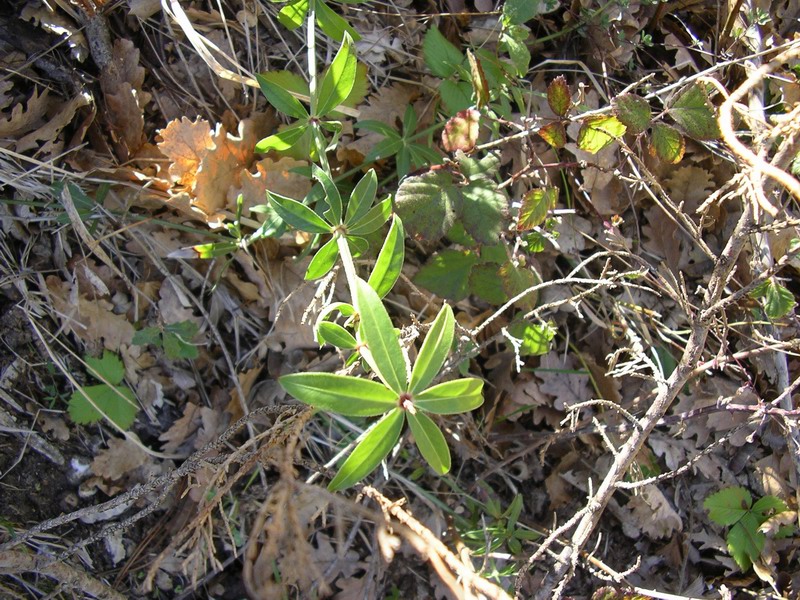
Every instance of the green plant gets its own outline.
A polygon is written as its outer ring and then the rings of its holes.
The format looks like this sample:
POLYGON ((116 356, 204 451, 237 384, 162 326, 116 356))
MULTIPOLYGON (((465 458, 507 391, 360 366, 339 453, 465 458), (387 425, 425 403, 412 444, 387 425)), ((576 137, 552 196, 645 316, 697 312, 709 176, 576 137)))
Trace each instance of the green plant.
POLYGON ((138 331, 134 335, 132 343, 136 345, 151 345, 163 348, 167 357, 172 360, 185 359, 195 359, 200 355, 196 346, 192 343, 192 339, 197 335, 199 329, 196 323, 189 321, 183 321, 177 323, 169 324, 162 327, 148 327, 138 331))
POLYGON ((68 411, 73 421, 79 424, 90 424, 100 422, 104 417, 123 430, 128 429, 132 424, 139 409, 135 396, 130 388, 121 384, 125 373, 122 361, 113 353, 105 351, 101 358, 84 357, 90 375, 103 383, 77 388, 69 398, 68 411))
POLYGON ((368 417, 383 415, 364 435, 328 486, 333 491, 351 486, 372 472, 396 444, 407 419, 420 454, 438 474, 447 474, 451 465, 450 453, 444 436, 428 414, 449 415, 473 410, 482 404, 482 381, 474 378, 459 379, 430 386, 443 366, 453 342, 455 323, 451 307, 445 305, 432 323, 409 377, 407 369, 407 358, 400 344, 388 314, 378 295, 367 282, 360 279, 356 282, 355 300, 359 319, 357 339, 361 356, 379 378, 380 382, 357 377, 323 373, 302 373, 283 376, 278 381, 286 391, 299 400, 317 408, 349 416, 368 417))
POLYGON ((540 535, 534 531, 520 526, 518 521, 524 507, 524 503, 522 494, 516 494, 510 505, 504 511, 499 501, 492 496, 480 510, 489 518, 488 522, 476 523, 469 529, 465 530, 461 534, 467 544, 477 556, 484 556, 501 549, 505 547, 513 556, 521 556, 523 552, 522 543, 538 539, 540 535))
MULTIPOLYGON (((729 552, 742 570, 747 571, 760 557, 766 541, 764 526, 776 516, 789 510, 787 505, 777 497, 770 495, 764 496, 754 503, 751 494, 743 487, 730 487, 722 490, 706 498, 704 502, 704 508, 709 511, 710 518, 720 525, 729 527, 726 539, 729 552)), ((791 536, 794 530, 794 525, 780 525, 774 529, 776 538, 791 536)))

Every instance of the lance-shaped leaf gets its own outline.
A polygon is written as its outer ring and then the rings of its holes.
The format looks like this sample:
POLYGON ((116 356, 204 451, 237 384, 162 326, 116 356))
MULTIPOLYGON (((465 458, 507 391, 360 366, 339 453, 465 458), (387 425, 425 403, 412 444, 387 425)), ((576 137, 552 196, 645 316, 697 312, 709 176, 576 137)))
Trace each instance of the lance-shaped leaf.
POLYGON ((273 82, 263 75, 256 74, 256 78, 262 92, 272 106, 280 112, 297 119, 307 119, 309 115, 302 103, 293 96, 287 90, 273 82))
POLYGON ((315 164, 312 164, 312 176, 319 181, 322 186, 326 200, 330 208, 330 214, 326 216, 332 224, 340 224, 342 221, 342 203, 340 194, 335 184, 327 173, 315 164))
POLYGON ((364 353, 365 358, 372 368, 386 385, 399 394, 405 391, 407 386, 407 376, 405 362, 401 348, 389 316, 380 298, 370 285, 359 278, 356 285, 356 307, 360 315, 359 338, 366 343, 368 352, 364 353))
POLYGON ((357 61, 352 37, 345 32, 342 44, 333 61, 325 74, 317 92, 312 98, 312 113, 318 117, 323 117, 333 110, 347 98, 351 92, 355 83, 357 70, 357 61))
POLYGON ((308 124, 305 122, 298 122, 293 125, 288 127, 277 133, 261 140, 256 144, 255 148, 256 152, 265 153, 271 150, 282 151, 289 149, 293 146, 301 139, 308 129, 308 124))
POLYGON ((381 249, 368 281, 369 285, 375 290, 379 297, 384 297, 392 288, 400 275, 404 261, 404 228, 399 217, 395 215, 387 236, 381 249))
POLYGON ((391 198, 387 198, 368 211, 365 216, 348 228, 348 235, 368 235, 374 232, 378 229, 390 218, 392 210, 392 205, 391 198))
POLYGON ((470 411, 482 405, 483 401, 482 393, 483 381, 476 378, 467 378, 441 383, 415 395, 414 404, 417 408, 436 414, 456 414, 470 411))
POLYGON ((452 345, 454 333, 455 321, 451 307, 445 303, 433 322, 422 345, 413 368, 409 387, 409 391, 413 394, 426 388, 438 373, 443 365, 452 345))
POLYGON ((330 37, 336 41, 341 42, 346 31, 352 37, 354 41, 360 41, 361 37, 350 25, 348 22, 339 15, 324 2, 316 2, 317 25, 330 37))
POLYGON ((309 0, 292 0, 284 6, 278 14, 278 21, 290 31, 299 27, 305 20, 309 5, 309 0))
POLYGON ((388 454, 397 443, 404 423, 405 411, 399 408, 395 408, 375 424, 373 428, 369 430, 347 459, 337 474, 327 487, 331 491, 336 491, 353 485, 371 473, 388 454))
POLYGON ((398 395, 381 384, 368 379, 325 373, 298 373, 279 377, 279 383, 284 390, 298 400, 315 408, 347 416, 356 416, 365 417, 383 414, 397 406, 398 395))
POLYGON ((273 192, 267 191, 267 196, 271 206, 284 222, 297 229, 311 233, 330 233, 332 227, 312 210, 300 202, 273 192))
POLYGON ((451 456, 445 439, 442 433, 435 423, 426 414, 419 412, 413 414, 407 411, 407 418, 417 446, 423 457, 438 474, 443 475, 450 471, 451 464, 451 456))
POLYGON ((348 226, 354 224, 366 214, 370 209, 375 199, 377 188, 377 177, 374 169, 370 169, 361 179, 350 194, 345 218, 345 222, 348 226))
POLYGON ((335 236, 319 249, 310 263, 304 276, 305 280, 313 280, 322 277, 329 272, 335 263, 339 253, 336 237, 335 236))
POLYGON ((322 321, 317 325, 316 332, 316 337, 317 341, 321 346, 327 343, 341 349, 355 349, 357 346, 357 341, 349 332, 340 325, 329 321, 322 321))

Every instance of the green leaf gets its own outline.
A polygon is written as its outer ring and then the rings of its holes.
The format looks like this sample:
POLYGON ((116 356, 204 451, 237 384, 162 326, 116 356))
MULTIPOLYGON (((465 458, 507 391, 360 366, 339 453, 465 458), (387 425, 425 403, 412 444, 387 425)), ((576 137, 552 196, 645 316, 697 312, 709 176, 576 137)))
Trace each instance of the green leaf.
POLYGON ((348 235, 346 239, 354 257, 358 257, 364 254, 368 250, 369 246, 369 242, 365 238, 356 236, 348 235))
POLYGON ((414 278, 415 283, 442 297, 457 301, 464 299, 469 293, 468 284, 471 270, 478 261, 478 257, 472 251, 460 251, 447 249, 432 257, 418 272, 414 278))
POLYGON ((539 8, 540 3, 539 0, 506 0, 503 4, 502 10, 504 18, 511 24, 516 25, 521 25, 528 21, 540 13, 539 8))
POLYGON ((760 523, 756 517, 750 513, 744 515, 741 521, 732 526, 727 536, 727 547, 732 556, 742 570, 745 571, 751 567, 753 562, 758 559, 764 547, 766 536, 758 530, 760 523))
POLYGON ((334 265, 339 255, 339 251, 336 236, 334 236, 319 249, 309 264, 304 279, 308 281, 317 279, 327 274, 334 265))
POLYGON ((316 332, 316 338, 321 347, 326 343, 341 349, 355 349, 357 346, 357 341, 347 330, 338 324, 327 321, 322 321, 317 325, 316 332))
POLYGON ((375 290, 379 297, 383 298, 392 288, 402 271, 405 250, 404 241, 404 228, 400 218, 395 216, 386 238, 378 256, 374 267, 368 280, 369 285, 375 290))
POLYGON ((389 453, 396 444, 400 436, 405 418, 405 411, 399 408, 395 408, 376 423, 373 428, 369 430, 347 459, 337 474, 327 487, 332 492, 350 487, 371 473, 389 453))
POLYGON ((614 116, 602 115, 587 117, 581 120, 582 125, 579 131, 577 143, 580 149, 590 153, 595 154, 622 136, 626 131, 626 126, 614 116))
POLYGON ((560 75, 552 80, 547 89, 547 98, 548 104, 553 112, 559 117, 564 117, 568 112, 572 105, 572 101, 568 85, 566 79, 563 75, 560 75))
POLYGON ((431 418, 421 412, 413 413, 407 410, 407 418, 413 435, 415 443, 423 457, 428 463, 440 476, 449 472, 451 465, 451 456, 445 439, 441 431, 431 418))
POLYGON ((365 215, 372 206, 374 202, 377 189, 377 177, 374 169, 370 169, 358 182, 350 195, 347 207, 345 222, 348 226, 356 222, 365 215))
POLYGON ((283 129, 276 134, 264 138, 257 143, 255 147, 256 152, 263 153, 273 150, 280 152, 288 149, 292 147, 305 135, 308 130, 308 124, 305 122, 299 122, 283 129))
POLYGON ((307 111, 300 101, 293 96, 284 88, 274 83, 267 77, 260 74, 256 74, 256 79, 259 83, 260 89, 271 105, 281 112, 291 117, 302 120, 307 119, 309 115, 307 111))
POLYGON ((421 175, 411 176, 402 181, 395 196, 395 207, 409 233, 417 239, 436 241, 446 234, 456 219, 456 206, 460 204, 460 195, 454 184, 452 176, 449 172, 439 171, 429 171, 421 175))
POLYGON ((555 208, 559 195, 559 189, 555 187, 548 187, 530 190, 523 197, 518 217, 517 228, 518 231, 526 231, 538 226, 543 223, 549 211, 555 208))
POLYGON ((772 495, 768 495, 761 498, 753 504, 751 511, 756 514, 764 521, 771 516, 789 510, 787 505, 783 500, 772 495))
POLYGON ((770 320, 777 320, 787 315, 796 305, 793 293, 772 278, 759 286, 750 293, 751 297, 764 300, 764 309, 766 314, 770 320))
POLYGON ((648 101, 641 97, 635 94, 626 93, 615 97, 612 101, 612 106, 616 115, 622 123, 626 125, 628 132, 632 134, 637 135, 646 130, 650 124, 651 116, 651 110, 648 101))
POLYGON ((705 84, 694 82, 688 86, 668 109, 668 113, 683 129, 690 136, 699 140, 708 140, 720 138, 720 133, 717 123, 715 111, 709 99, 705 84))
POLYGON ((445 107, 447 113, 454 114, 459 111, 467 109, 472 105, 472 90, 469 83, 461 81, 456 82, 445 78, 440 84, 438 89, 440 97, 445 107))
MULTIPOLYGON (((470 69, 470 79, 473 89, 475 101, 475 106, 479 109, 484 107, 488 104, 489 98, 489 90, 482 64, 479 58, 471 51, 467 49, 467 56, 470 69)), ((411 130, 413 127, 406 127, 405 130, 411 130)), ((415 122, 413 129, 417 128, 415 122)))
POLYGON ((503 223, 508 203, 508 198, 503 190, 498 190, 496 183, 489 180, 480 180, 472 182, 462 190, 462 197, 460 217, 466 231, 480 244, 496 244, 503 230, 503 223))
POLYGON ((455 321, 451 307, 445 303, 431 326, 421 347, 412 371, 409 387, 409 391, 413 394, 427 387, 439 372, 450 351, 454 335, 455 321))
POLYGON ((369 164, 379 160, 388 158, 398 153, 404 147, 404 143, 399 134, 393 132, 387 136, 386 139, 379 141, 368 153, 364 159, 364 164, 369 164))
POLYGON ((291 31, 301 26, 305 20, 309 5, 309 0, 292 0, 282 8, 278 14, 278 21, 287 29, 291 31))
MULTIPOLYGON (((501 34, 501 42, 505 47, 511 60, 515 73, 519 77, 524 77, 527 73, 530 65, 531 55, 524 40, 512 35, 501 34)), ((525 31, 527 37, 528 32, 525 31)))
POLYGON ((549 352, 551 343, 555 336, 556 330, 553 326, 547 323, 541 324, 536 324, 525 321, 513 324, 508 330, 513 337, 521 340, 521 345, 519 351, 520 356, 536 356, 543 355, 549 352))
POLYGON ((464 60, 464 56, 452 43, 447 40, 437 27, 433 26, 426 32, 423 43, 423 56, 426 65, 433 74, 440 78, 445 79, 453 75, 464 60))
POLYGON ((99 385, 87 386, 74 391, 69 399, 68 410, 70 417, 75 423, 82 424, 96 423, 106 418, 123 430, 128 429, 133 423, 139 408, 132 390, 124 386, 100 384, 99 385))
POLYGON ((370 366, 387 386, 399 394, 405 391, 407 387, 407 376, 404 356, 389 316, 380 298, 367 282, 359 278, 356 283, 356 307, 360 316, 360 322, 358 334, 367 347, 362 353, 370 366))
POLYGON ((683 135, 675 128, 662 123, 655 123, 652 128, 652 133, 650 143, 650 152, 663 161, 672 164, 678 163, 683 157, 685 150, 685 141, 683 135))
POLYGON ((722 490, 706 498, 703 504, 704 508, 709 511, 709 517, 715 522, 720 525, 727 526, 737 523, 745 513, 749 511, 752 504, 752 497, 748 491, 741 487, 730 487, 722 490))
POLYGON ((391 215, 392 211, 392 203, 391 198, 386 198, 368 211, 366 215, 351 226, 347 230, 348 235, 368 235, 378 230, 381 226, 387 222, 391 215))
POLYGON ((348 22, 335 12, 324 2, 318 1, 316 4, 316 19, 319 26, 328 36, 338 42, 343 42, 345 31, 355 41, 360 41, 361 37, 348 22))
POLYGON ((195 359, 199 357, 199 349, 192 343, 192 339, 197 335, 199 328, 197 324, 192 321, 187 320, 180 322, 171 324, 166 326, 163 333, 163 345, 167 358, 172 360, 185 359, 195 359))
POLYGON ((124 366, 122 362, 116 354, 105 350, 101 358, 85 357, 85 361, 88 367, 89 373, 97 379, 111 385, 117 385, 121 383, 125 375, 124 366))
POLYGON ((489 264, 479 264, 472 268, 469 274, 468 287, 468 292, 491 304, 500 305, 507 301, 508 297, 503 290, 502 286, 498 286, 498 279, 497 277, 498 269, 497 265, 489 264))
POLYGON ((342 103, 348 96, 352 90, 355 83, 357 62, 353 40, 349 34, 345 33, 342 44, 333 61, 323 78, 318 90, 312 99, 312 114, 317 117, 322 117, 326 115, 342 103))
POLYGON ((323 189, 325 195, 325 199, 330 208, 330 215, 326 214, 330 223, 339 225, 342 221, 342 203, 340 194, 334 182, 326 172, 315 164, 312 164, 312 176, 319 181, 323 189))
POLYGON ((462 413, 470 411, 482 405, 483 401, 482 393, 483 381, 476 378, 465 378, 438 384, 415 395, 414 400, 415 407, 432 413, 445 415, 462 413))
POLYGON ((289 225, 297 229, 311 233, 331 233, 331 226, 312 210, 298 201, 267 190, 267 197, 272 207, 279 216, 289 225))
POLYGON ((325 373, 298 373, 279 377, 278 382, 285 391, 298 400, 315 408, 347 416, 369 417, 383 414, 397 406, 399 395, 380 383, 368 379, 325 373))
POLYGON ((134 345, 153 345, 158 346, 162 344, 161 335, 161 330, 157 327, 147 327, 135 332, 131 343, 134 345))
MULTIPOLYGON (((509 261, 499 270, 499 274, 504 292, 511 298, 532 287, 540 283, 538 276, 530 268, 522 266, 518 266, 509 261)), ((516 302, 515 305, 524 310, 529 311, 535 309, 538 298, 538 293, 531 292, 516 302)))

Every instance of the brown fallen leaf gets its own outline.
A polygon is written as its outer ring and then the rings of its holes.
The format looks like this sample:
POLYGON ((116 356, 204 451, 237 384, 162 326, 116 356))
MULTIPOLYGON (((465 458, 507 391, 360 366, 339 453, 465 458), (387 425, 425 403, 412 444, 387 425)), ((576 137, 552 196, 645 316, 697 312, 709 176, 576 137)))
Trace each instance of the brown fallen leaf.
POLYGON ((125 474, 138 468, 148 460, 148 456, 141 447, 127 438, 109 438, 108 443, 108 448, 98 453, 90 465, 91 471, 96 475, 110 481, 121 479, 125 474))

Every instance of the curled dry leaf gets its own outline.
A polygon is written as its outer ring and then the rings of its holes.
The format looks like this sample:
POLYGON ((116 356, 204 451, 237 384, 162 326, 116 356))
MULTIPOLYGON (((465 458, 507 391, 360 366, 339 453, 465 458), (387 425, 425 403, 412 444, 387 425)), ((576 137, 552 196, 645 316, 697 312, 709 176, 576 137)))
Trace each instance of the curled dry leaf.
POLYGON ((148 456, 140 446, 127 438, 110 438, 108 442, 108 448, 99 452, 90 465, 91 471, 97 476, 110 481, 121 479, 125 474, 138 468, 147 461, 148 456))

